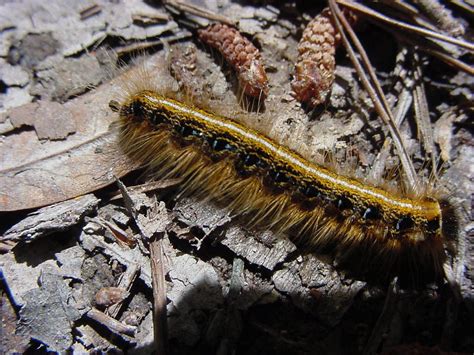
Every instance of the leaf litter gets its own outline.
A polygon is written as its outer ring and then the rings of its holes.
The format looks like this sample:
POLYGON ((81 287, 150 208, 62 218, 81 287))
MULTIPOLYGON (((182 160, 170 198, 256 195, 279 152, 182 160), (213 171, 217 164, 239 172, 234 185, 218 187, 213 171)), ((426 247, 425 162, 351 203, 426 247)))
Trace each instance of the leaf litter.
MULTIPOLYGON (((115 189, 101 190, 137 167, 114 150, 114 131, 109 129, 115 117, 108 107, 115 84, 109 80, 101 46, 111 46, 122 55, 159 38, 185 38, 189 34, 166 13, 176 2, 167 0, 167 9, 136 0, 120 5, 95 0, 94 5, 80 3, 65 7, 63 2, 32 2, 26 5, 11 3, 0 6, 3 19, 0 44, 2 83, 0 127, 0 210, 9 211, 2 220, 0 270, 9 294, 3 292, 2 303, 12 304, 18 316, 8 318, 8 329, 15 329, 25 347, 59 351, 111 351, 115 349, 151 352, 158 335, 151 330, 156 324, 152 310, 155 277, 161 272, 166 287, 164 315, 168 324, 167 336, 174 353, 207 352, 217 348, 248 353, 257 346, 276 353, 319 349, 341 353, 342 334, 353 349, 373 348, 375 342, 385 350, 392 339, 398 339, 392 330, 385 342, 367 332, 354 335, 354 329, 372 329, 383 307, 383 291, 375 290, 360 282, 347 279, 314 255, 298 255, 292 243, 272 233, 244 229, 223 209, 191 199, 175 200, 170 193, 177 182, 142 184, 138 193, 128 188, 134 213, 129 213, 115 189), (119 288, 128 292, 124 300, 103 310, 94 301, 98 293, 119 288), (158 272, 150 261, 150 244, 159 240, 163 270, 158 272), (137 240, 138 244, 119 243, 117 235, 137 240), (29 214, 16 211, 48 206, 29 214), (31 46, 36 40, 45 46, 31 46)), ((312 122, 292 99, 289 78, 296 55, 299 21, 287 20, 284 8, 209 2, 207 11, 197 5, 177 7, 182 15, 217 13, 231 24, 242 18, 242 27, 261 44, 262 56, 268 66, 270 88, 265 119, 272 116, 271 131, 287 144, 297 148, 304 139, 311 157, 338 144, 340 150, 357 147, 369 167, 375 158, 370 141, 361 135, 366 124, 379 138, 386 136, 379 122, 372 119, 372 106, 357 82, 351 64, 343 60, 337 66, 335 88, 326 111, 312 122), (348 112, 355 102, 361 106, 356 112, 348 112)), ((452 162, 445 179, 460 179, 459 188, 472 191, 466 166, 472 165, 472 147, 466 146, 465 113, 452 102, 441 111, 447 112, 435 125, 433 140, 440 145, 442 159, 452 162)), ((417 325, 414 334, 423 334, 426 345, 436 338, 453 313, 440 314, 435 291, 427 290, 421 294, 396 300, 399 306, 423 303, 425 311, 418 309, 410 315, 398 308, 390 326, 401 329, 402 342, 409 341, 403 317, 417 325), (419 322, 430 314, 430 322, 419 322)), ((198 47, 197 62, 209 71, 202 89, 214 99, 224 101, 232 113, 239 114, 239 104, 219 66, 198 47)), ((468 271, 459 275, 463 300, 472 300, 472 276, 468 271)), ((423 95, 445 90, 436 80, 426 80, 417 100, 423 105, 423 95)), ((462 332, 450 338, 447 330, 442 338, 461 350, 470 348, 462 332)), ((459 89, 451 94, 454 101, 470 94, 463 79, 458 76, 459 89)), ((460 249, 460 265, 472 263, 469 244, 460 249)), ((1 342, 2 349, 19 349, 18 338, 10 336, 1 342)), ((159 52, 148 60, 166 67, 165 56, 159 52)), ((411 128, 404 124, 401 134, 412 138, 411 128)), ((254 120, 265 128, 261 115, 254 120)), ((387 80, 386 72, 377 69, 377 73, 387 80)), ((158 40, 149 48, 162 48, 158 40)), ((388 93, 388 102, 398 94, 388 93)), ((133 176, 123 181, 135 183, 133 176)), ((426 111, 420 111, 426 124, 426 111)), ((428 106, 431 116, 435 107, 428 106)))

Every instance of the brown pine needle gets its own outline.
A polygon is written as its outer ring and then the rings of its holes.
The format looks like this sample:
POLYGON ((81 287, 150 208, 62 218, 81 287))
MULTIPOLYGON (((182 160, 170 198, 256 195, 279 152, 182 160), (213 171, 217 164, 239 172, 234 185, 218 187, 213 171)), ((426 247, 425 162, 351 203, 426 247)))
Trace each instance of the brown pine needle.
POLYGON ((369 94, 378 113, 388 128, 401 161, 402 166, 409 185, 415 192, 418 186, 415 170, 404 145, 401 138, 401 135, 396 124, 389 106, 365 50, 339 8, 335 0, 329 0, 329 5, 334 16, 335 23, 341 35, 341 39, 346 49, 365 88, 369 94), (370 80, 359 61, 346 35, 347 31, 360 55, 368 73, 370 80))
POLYGON ((474 44, 460 39, 417 26, 412 25, 389 17, 361 4, 347 1, 345 0, 337 0, 338 3, 353 10, 360 12, 373 18, 394 26, 401 28, 405 30, 413 32, 423 36, 432 38, 437 39, 449 43, 453 44, 466 49, 470 51, 474 51, 474 44))

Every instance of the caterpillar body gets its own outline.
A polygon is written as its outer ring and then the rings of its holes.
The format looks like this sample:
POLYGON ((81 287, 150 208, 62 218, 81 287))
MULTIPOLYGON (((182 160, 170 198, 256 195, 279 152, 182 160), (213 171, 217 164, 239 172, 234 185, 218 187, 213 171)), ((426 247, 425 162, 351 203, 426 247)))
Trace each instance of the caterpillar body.
POLYGON ((338 266, 354 275, 378 283, 384 283, 397 276, 402 284, 412 287, 440 280, 444 277, 443 264, 446 258, 444 243, 449 230, 449 205, 446 201, 428 197, 404 197, 341 175, 307 160, 300 155, 253 129, 247 127, 237 121, 208 112, 150 90, 143 90, 128 96, 120 106, 120 145, 125 153, 133 159, 138 160, 159 178, 182 177, 182 191, 224 204, 237 215, 242 216, 251 224, 290 234, 293 241, 307 251, 335 255, 338 266))

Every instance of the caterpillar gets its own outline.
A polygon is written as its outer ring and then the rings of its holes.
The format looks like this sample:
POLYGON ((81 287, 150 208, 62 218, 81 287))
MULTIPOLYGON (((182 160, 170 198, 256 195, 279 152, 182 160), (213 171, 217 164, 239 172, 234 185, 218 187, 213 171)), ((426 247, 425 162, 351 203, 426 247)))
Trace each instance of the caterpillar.
POLYGON ((157 178, 181 177, 182 181, 182 193, 191 194, 226 205, 235 215, 241 216, 249 225, 272 229, 280 233, 289 233, 291 239, 305 251, 334 255, 338 266, 353 276, 377 283, 384 283, 398 276, 401 285, 413 287, 443 280, 443 264, 446 259, 445 243, 453 232, 453 212, 447 200, 426 196, 408 197, 366 184, 356 179, 340 175, 325 167, 312 162, 261 133, 234 120, 196 107, 192 105, 163 95, 154 90, 140 90, 127 96, 119 106, 120 147, 132 159, 139 161, 157 178))

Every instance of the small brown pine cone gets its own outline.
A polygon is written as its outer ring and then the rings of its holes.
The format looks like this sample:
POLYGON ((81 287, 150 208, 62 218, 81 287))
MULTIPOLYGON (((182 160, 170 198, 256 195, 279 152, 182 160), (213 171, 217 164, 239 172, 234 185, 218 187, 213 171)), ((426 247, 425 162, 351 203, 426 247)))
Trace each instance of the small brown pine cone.
POLYGON ((218 50, 229 64, 233 67, 237 74, 239 82, 245 94, 254 97, 265 97, 268 93, 268 81, 259 50, 245 37, 238 32, 235 28, 222 24, 213 24, 198 31, 199 38, 203 42, 218 50))
MULTIPOLYGON (((315 107, 325 102, 331 90, 335 75, 335 57, 336 49, 340 42, 340 35, 336 29, 329 9, 325 8, 322 12, 309 22, 304 31, 298 46, 298 50, 299 54, 295 68, 295 75, 291 85, 296 99, 307 104, 311 107, 315 107)), ((344 13, 351 23, 355 23, 355 15, 344 9, 344 13)))

